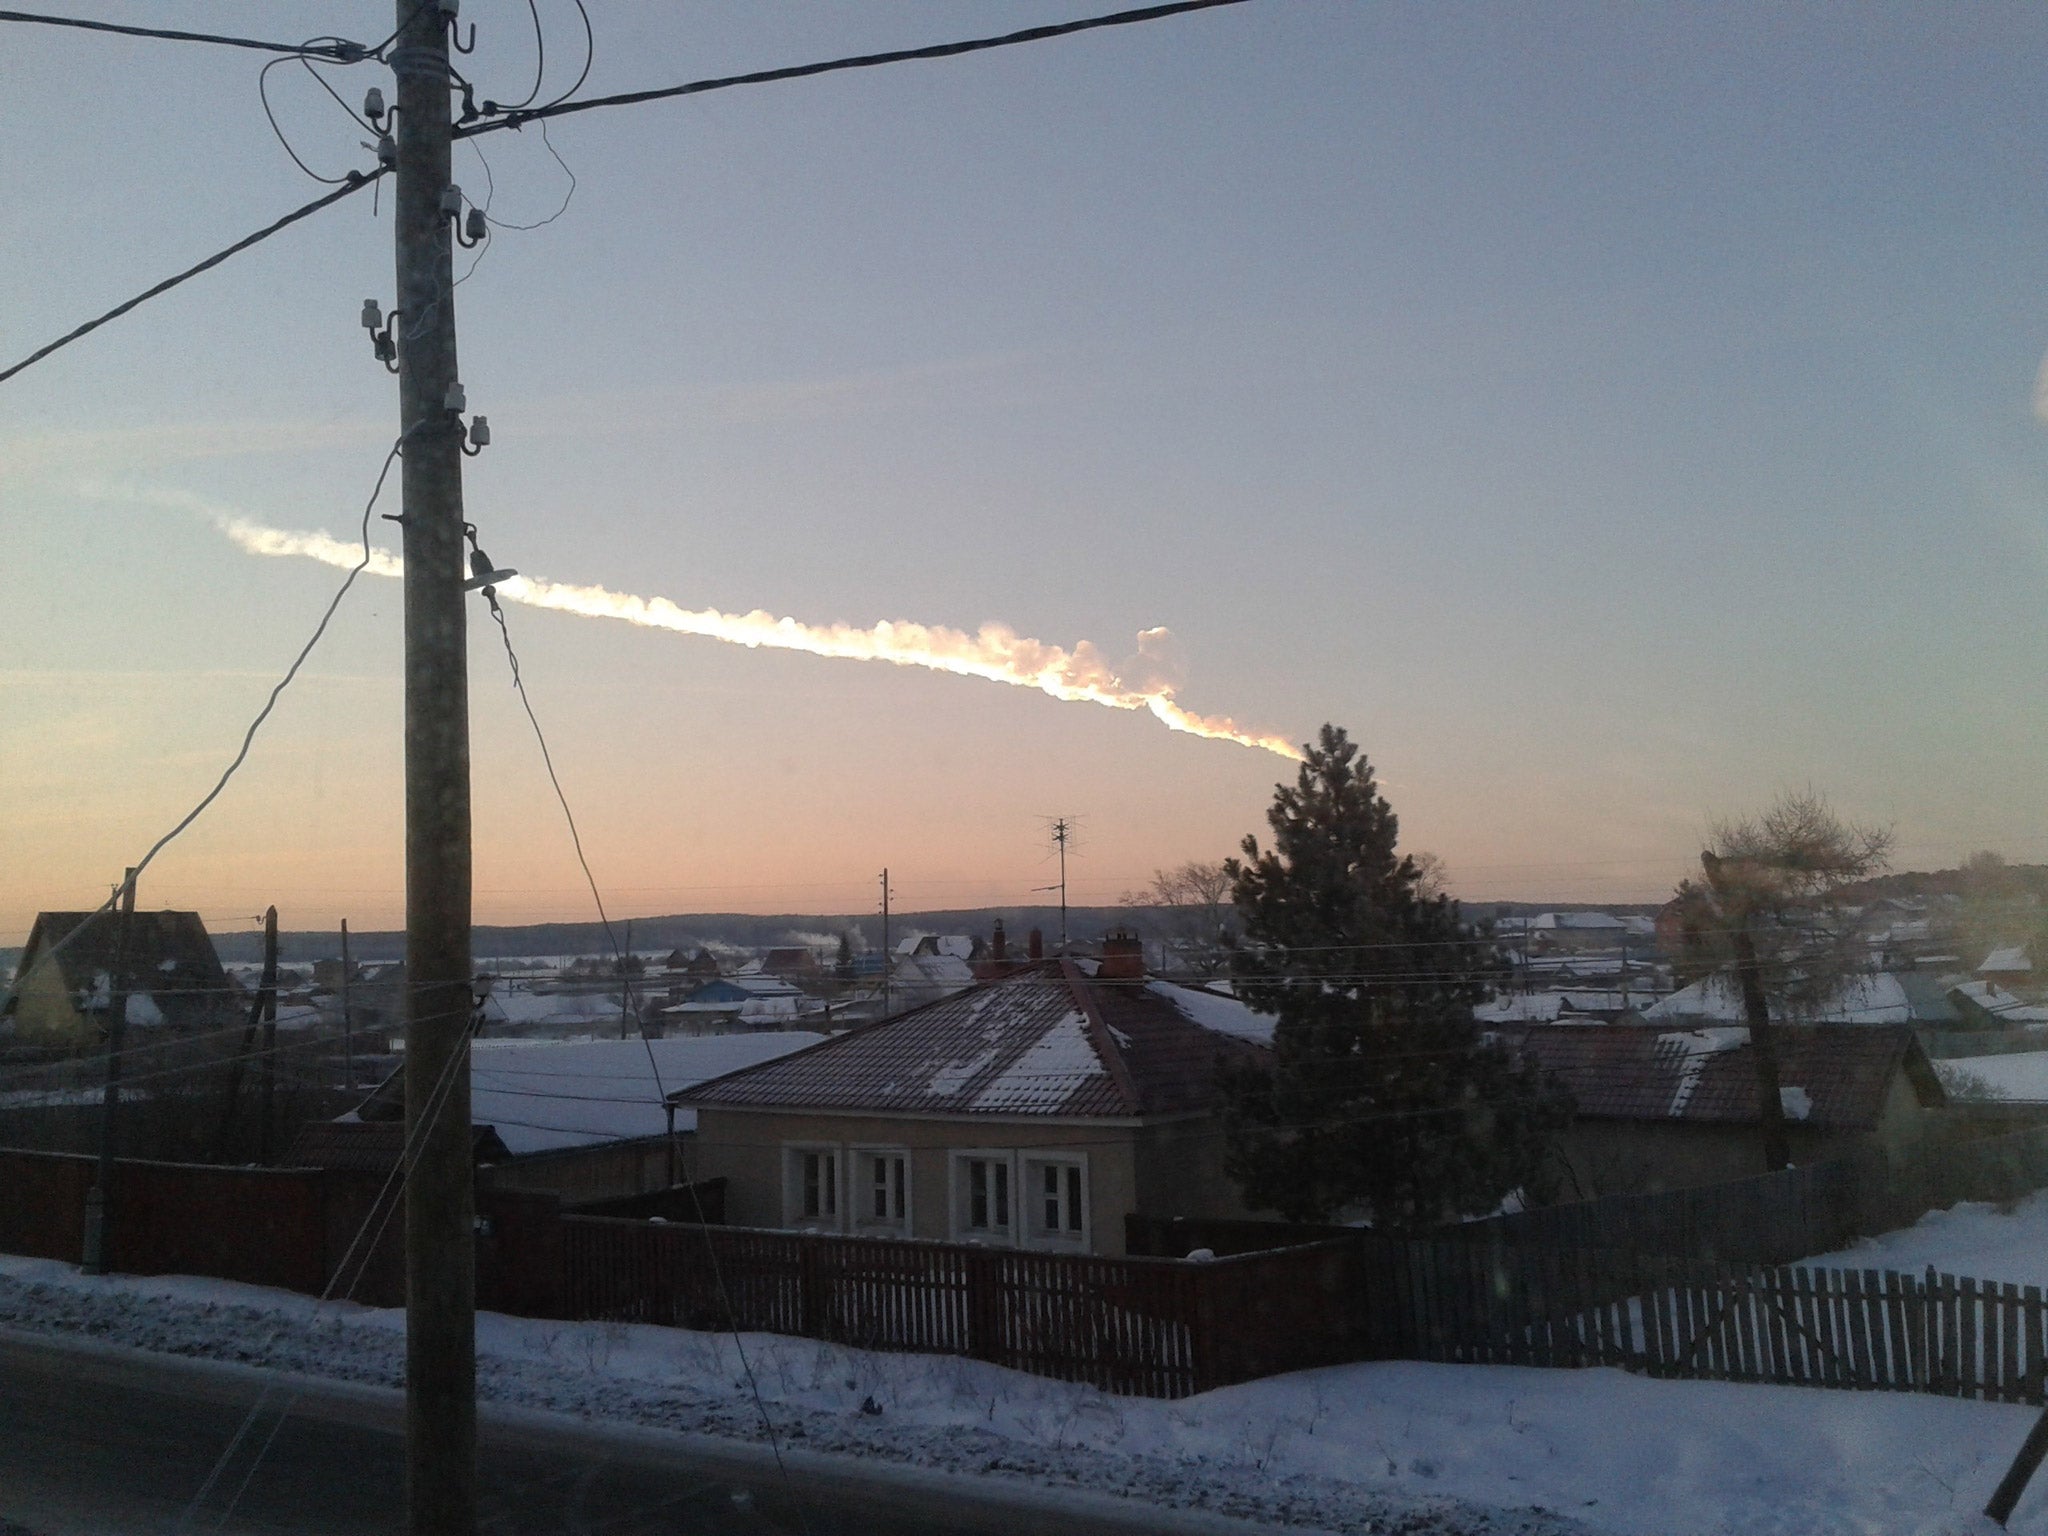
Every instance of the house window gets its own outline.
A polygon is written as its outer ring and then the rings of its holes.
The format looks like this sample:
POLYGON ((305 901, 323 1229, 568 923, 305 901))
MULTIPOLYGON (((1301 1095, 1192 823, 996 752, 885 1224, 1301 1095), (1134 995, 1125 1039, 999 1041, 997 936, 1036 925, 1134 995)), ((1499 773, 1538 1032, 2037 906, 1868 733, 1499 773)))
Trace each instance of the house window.
POLYGON ((953 1158, 954 1235, 967 1240, 1011 1242, 1014 1230, 1011 1212, 1013 1157, 1009 1152, 957 1152, 953 1158))
POLYGON ((1029 1159, 1024 1163, 1023 1179, 1027 1195, 1027 1222, 1029 1238, 1035 1243, 1086 1248, 1088 1242, 1087 1181, 1085 1160, 1077 1157, 1029 1159))
POLYGON ((841 1215, 840 1154, 835 1146, 791 1146, 785 1148, 785 1180, 784 1199, 786 1225, 831 1229, 839 1228, 841 1215))
POLYGON ((852 1192, 856 1223, 864 1229, 887 1229, 907 1235, 910 1229, 909 1160, 907 1150, 898 1148, 863 1148, 855 1151, 855 1186, 852 1192))

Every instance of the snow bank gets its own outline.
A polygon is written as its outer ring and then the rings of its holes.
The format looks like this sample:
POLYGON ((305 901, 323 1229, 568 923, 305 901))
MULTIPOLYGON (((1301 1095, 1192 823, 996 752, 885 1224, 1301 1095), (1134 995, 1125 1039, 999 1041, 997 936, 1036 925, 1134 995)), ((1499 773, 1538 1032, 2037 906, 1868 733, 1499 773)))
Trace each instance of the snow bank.
POLYGON ((1862 1240, 1849 1248, 1803 1261, 1813 1266, 1887 1269, 1916 1274, 1931 1265, 1942 1273, 2048 1288, 2048 1190, 2030 1195, 2005 1211, 1993 1204, 1969 1202, 1928 1214, 1912 1227, 1862 1240))
MULTIPOLYGON (((779 1336, 749 1335, 742 1341, 780 1444, 1122 1494, 1159 1508, 1197 1507, 1279 1525, 1469 1536, 1722 1536, 1862 1536, 1919 1530, 1964 1533, 2033 1419, 2032 1409, 1923 1396, 1651 1380, 1614 1371, 1380 1363, 1299 1373, 1174 1402, 1126 1399, 960 1359, 865 1352, 779 1336)), ((403 1315, 211 1280, 81 1276, 65 1264, 0 1256, 0 1324, 394 1386, 403 1367, 403 1315)), ((479 1391, 492 1401, 755 1441, 764 1435, 732 1337, 625 1324, 572 1324, 479 1315, 479 1391)), ((2048 1536, 2048 1496, 2034 1492, 2009 1527, 2020 1536, 2048 1536)))

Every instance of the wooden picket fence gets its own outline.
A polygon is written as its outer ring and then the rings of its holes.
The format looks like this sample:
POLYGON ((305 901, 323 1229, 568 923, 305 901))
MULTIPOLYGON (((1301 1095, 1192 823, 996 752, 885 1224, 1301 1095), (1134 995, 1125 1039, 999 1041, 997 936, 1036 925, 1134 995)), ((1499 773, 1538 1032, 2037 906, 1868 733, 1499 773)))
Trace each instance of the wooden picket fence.
POLYGON ((1197 1267, 1172 1261, 1023 1252, 962 1245, 573 1216, 562 1217, 565 1313, 570 1317, 792 1334, 868 1348, 955 1354, 1128 1394, 1178 1398, 1209 1384, 1196 1359, 1197 1267))
POLYGON ((1372 1357, 1573 1367, 1613 1366, 1653 1376, 1927 1393, 2038 1405, 2044 1402, 2044 1301, 2042 1289, 1941 1274, 1783 1266, 1747 1270, 1698 1266, 1681 1260, 1587 1250, 1539 1250, 1460 1243, 1367 1241, 1367 1286, 1382 1302, 1370 1315, 1368 1348, 1372 1357))

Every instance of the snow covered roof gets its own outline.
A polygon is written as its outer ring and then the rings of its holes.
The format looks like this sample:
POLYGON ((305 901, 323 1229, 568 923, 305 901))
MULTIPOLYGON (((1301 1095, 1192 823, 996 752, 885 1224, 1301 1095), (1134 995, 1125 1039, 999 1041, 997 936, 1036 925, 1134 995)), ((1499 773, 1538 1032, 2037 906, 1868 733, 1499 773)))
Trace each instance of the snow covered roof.
POLYGON ((1607 912, 1542 912, 1532 920, 1531 927, 1535 932, 1552 931, 1584 931, 1620 933, 1627 930, 1627 924, 1607 912))
POLYGON ((892 969, 892 979, 909 985, 952 990, 971 987, 976 979, 973 969, 963 957, 945 953, 916 953, 899 955, 892 969))
POLYGON ((2013 1024, 2029 1024, 2048 1023, 2048 1006, 2027 1004, 1987 979, 1961 984, 1951 989, 1951 993, 2002 1023, 2013 1024))
POLYGON ((1951 1090, 1987 1092, 1993 1098, 2035 1103, 2048 1102, 2048 1052, 2035 1051, 1949 1059, 1935 1062, 1933 1068, 1951 1090))
POLYGON ((1273 1041, 1276 1019, 1271 1015, 1256 1012, 1237 998, 1212 990, 1154 980, 1147 983, 1148 990, 1171 1001, 1183 1014, 1206 1029, 1269 1047, 1273 1041))
POLYGON ((2033 966, 2024 946, 2012 946, 1992 950, 1977 968, 1979 974, 2031 976, 2033 966))
POLYGON ((622 1009, 617 992, 583 992, 577 993, 514 991, 501 986, 493 989, 485 1004, 486 1027, 493 1024, 568 1026, 599 1023, 617 1024, 622 1009))
MULTIPOLYGON (((1734 1025, 1677 1030, 1626 1024, 1563 1029, 1530 1027, 1504 1037, 1510 1048, 1571 1091, 1580 1118, 1753 1124, 1757 1117, 1756 1066, 1748 1029, 1734 1025)), ((1904 1025, 1785 1025, 1774 1031, 1782 1096, 1796 1104, 1795 1088, 1804 1096, 1805 1112, 1796 1118, 1821 1129, 1866 1130, 1878 1124, 1895 1074, 1904 1069, 1925 1106, 1944 1102, 1939 1082, 1911 1030, 1904 1025)))
POLYGON ((1474 1019, 1482 1024, 1551 1022, 1558 1018, 1564 1007, 1563 993, 1546 991, 1534 993, 1508 993, 1497 996, 1474 1009, 1474 1019))
MULTIPOLYGON (((1827 999, 1799 1010, 1803 1021, 1862 1025, 1953 1022, 1954 1015, 1937 988, 1909 985, 1892 972, 1848 976, 1827 999)), ((1731 971, 1723 969, 1640 1010, 1645 1023, 1708 1022, 1742 1023, 1746 1016, 1738 982, 1731 971)), ((1781 1006, 1773 999, 1772 1019, 1781 1020, 1781 1006)))
POLYGON ((673 1095, 677 1103, 875 1113, 1121 1117, 1202 1109, 1214 1103, 1217 1069, 1223 1062, 1266 1058, 1252 1014, 1233 999, 1173 986, 1091 979, 1070 961, 1039 962, 1009 976, 825 1041, 807 1050, 673 1095))
MULTIPOLYGON (((663 1039, 562 1042, 476 1040, 471 1053, 471 1117, 473 1125, 493 1127, 511 1156, 667 1133, 665 1094, 817 1044, 821 1037, 812 1032, 786 1031, 663 1039)), ((362 1105, 362 1119, 377 1122, 403 1110, 402 1068, 362 1105)), ((678 1115, 678 1130, 695 1128, 693 1117, 678 1115)))

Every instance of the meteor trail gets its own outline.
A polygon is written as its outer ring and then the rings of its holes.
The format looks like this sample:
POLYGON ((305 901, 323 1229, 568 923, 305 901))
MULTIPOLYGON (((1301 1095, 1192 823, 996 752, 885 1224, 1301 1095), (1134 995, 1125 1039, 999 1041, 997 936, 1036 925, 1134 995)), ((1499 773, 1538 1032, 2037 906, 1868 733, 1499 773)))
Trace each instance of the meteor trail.
MULTIPOLYGON (((1228 741, 1298 760, 1301 752, 1283 737, 1244 730, 1229 718, 1196 715, 1176 703, 1174 686, 1159 676, 1172 637, 1163 627, 1139 634, 1137 655, 1115 666, 1091 642, 1081 641, 1070 650, 1020 635, 1002 624, 986 623, 974 632, 887 619, 866 629, 844 624, 812 625, 758 610, 743 614, 685 609, 668 599, 615 592, 601 586, 568 584, 525 576, 510 578, 496 588, 502 599, 530 606, 676 632, 745 646, 918 667, 1042 691, 1058 699, 1150 712, 1170 729, 1209 739, 1228 741)), ((240 517, 213 512, 219 530, 242 549, 258 556, 306 558, 347 570, 361 559, 361 547, 321 533, 279 530, 240 517)), ((373 550, 367 572, 378 576, 402 576, 403 561, 383 550, 373 550)))

